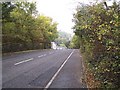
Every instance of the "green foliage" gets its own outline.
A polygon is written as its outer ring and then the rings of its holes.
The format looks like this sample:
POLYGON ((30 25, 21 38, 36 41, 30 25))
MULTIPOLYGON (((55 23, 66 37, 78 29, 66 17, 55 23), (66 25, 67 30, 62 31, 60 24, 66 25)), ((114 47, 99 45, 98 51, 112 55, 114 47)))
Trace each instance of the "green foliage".
POLYGON ((74 35, 70 43, 69 49, 70 48, 79 49, 80 48, 80 44, 79 37, 75 35, 74 35))
POLYGON ((11 21, 10 14, 10 12, 16 7, 12 4, 10 3, 12 2, 3 2, 5 3, 0 3, 2 6, 2 20, 3 22, 2 23, 6 21, 7 23, 7 21, 11 21))
POLYGON ((102 2, 100 3, 96 3, 92 5, 82 5, 77 8, 77 12, 78 13, 74 14, 74 18, 75 26, 74 25, 75 33, 78 37, 79 36, 80 45, 80 49, 86 56, 87 63, 90 68, 94 73, 95 76, 98 81, 100 81, 101 85, 100 87, 107 88, 120 88, 119 84, 119 80, 118 78, 120 73, 119 69, 120 69, 120 31, 120 2, 114 2, 112 6, 108 7, 107 9, 105 8, 103 3, 102 2))
POLYGON ((3 52, 9 52, 22 50, 35 49, 50 48, 50 44, 52 40, 53 42, 57 36, 57 23, 52 21, 52 19, 48 17, 41 15, 42 16, 38 15, 37 16, 36 5, 35 3, 25 2, 16 2, 18 3, 4 2, 6 3, 2 3, 2 22, 2 32, 3 36, 2 38, 3 44, 3 52))
POLYGON ((68 48, 70 43, 71 35, 68 33, 61 31, 59 31, 58 33, 58 37, 59 38, 55 39, 55 43, 56 42, 58 46, 67 47, 68 48))

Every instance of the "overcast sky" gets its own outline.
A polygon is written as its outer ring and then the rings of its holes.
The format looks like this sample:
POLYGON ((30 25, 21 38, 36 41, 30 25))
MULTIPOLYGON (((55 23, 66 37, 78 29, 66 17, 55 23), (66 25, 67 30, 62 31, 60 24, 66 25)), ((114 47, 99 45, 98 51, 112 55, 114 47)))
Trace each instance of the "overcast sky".
POLYGON ((75 12, 76 7, 78 4, 78 2, 87 3, 88 5, 89 1, 91 2, 94 0, 29 0, 31 1, 35 1, 37 5, 37 9, 39 13, 44 15, 47 16, 51 17, 53 20, 54 22, 55 20, 58 24, 58 30, 64 31, 72 34, 73 32, 73 30, 71 29, 74 25, 74 23, 72 21, 73 17, 73 13, 75 12))

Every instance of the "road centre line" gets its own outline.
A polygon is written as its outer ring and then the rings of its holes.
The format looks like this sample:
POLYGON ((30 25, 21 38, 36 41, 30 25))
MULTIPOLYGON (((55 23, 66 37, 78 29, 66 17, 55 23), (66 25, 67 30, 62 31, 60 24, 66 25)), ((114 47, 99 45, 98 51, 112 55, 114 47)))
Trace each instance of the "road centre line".
POLYGON ((73 50, 64 62, 57 71, 51 79, 47 84, 48 85, 46 85, 44 90, 48 89, 56 77, 64 66, 69 59, 72 55, 74 52, 74 50, 73 50))
POLYGON ((52 52, 48 53, 51 54, 52 54, 52 52))
POLYGON ((48 54, 44 54, 37 57, 39 57, 39 58, 47 55, 48 54))
POLYGON ((19 62, 14 64, 15 66, 26 62, 33 60, 33 58, 32 58, 22 61, 19 62))
MULTIPOLYGON (((29 58, 31 59, 24 60, 14 64, 15 66, 23 63, 26 62, 33 60, 33 58, 29 58)), ((44 54, 37 57, 39 57, 39 58, 47 55, 48 54, 44 54)), ((51 54, 52 54, 52 52, 48 53, 51 54)))
POLYGON ((44 56, 48 55, 46 54, 42 55, 44 56))
POLYGON ((45 55, 39 55, 41 56, 37 56, 39 57, 43 57, 45 55))

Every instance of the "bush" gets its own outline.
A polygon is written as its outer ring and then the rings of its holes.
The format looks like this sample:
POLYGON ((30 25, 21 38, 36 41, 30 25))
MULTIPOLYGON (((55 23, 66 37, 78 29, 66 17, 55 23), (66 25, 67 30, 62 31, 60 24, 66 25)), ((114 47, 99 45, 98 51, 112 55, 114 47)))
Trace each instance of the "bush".
POLYGON ((95 80, 94 85, 96 85, 97 80, 100 84, 97 86, 93 86, 98 88, 102 87, 103 88, 120 88, 119 81, 119 76, 118 76, 120 73, 119 68, 120 70, 120 39, 119 41, 120 35, 120 2, 114 2, 112 6, 108 7, 108 6, 105 7, 103 2, 100 3, 96 3, 91 5, 86 5, 78 6, 76 15, 75 13, 74 16, 75 27, 74 25, 75 33, 78 37, 79 36, 80 45, 80 49, 83 53, 84 58, 86 61, 86 65, 88 71, 92 72, 94 79, 95 80))

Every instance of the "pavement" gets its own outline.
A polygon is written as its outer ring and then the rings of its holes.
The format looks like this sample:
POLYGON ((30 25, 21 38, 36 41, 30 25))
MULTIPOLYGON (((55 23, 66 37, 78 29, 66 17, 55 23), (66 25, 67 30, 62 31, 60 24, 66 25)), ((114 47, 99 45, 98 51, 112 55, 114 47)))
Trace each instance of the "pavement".
POLYGON ((86 88, 86 84, 82 81, 83 73, 83 69, 82 62, 79 51, 78 49, 73 50, 73 49, 54 50, 49 49, 51 50, 40 50, 23 53, 13 54, 3 56, 2 63, 2 87, 5 88, 86 88))

